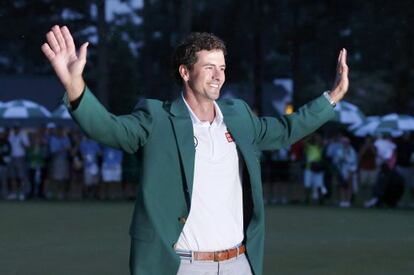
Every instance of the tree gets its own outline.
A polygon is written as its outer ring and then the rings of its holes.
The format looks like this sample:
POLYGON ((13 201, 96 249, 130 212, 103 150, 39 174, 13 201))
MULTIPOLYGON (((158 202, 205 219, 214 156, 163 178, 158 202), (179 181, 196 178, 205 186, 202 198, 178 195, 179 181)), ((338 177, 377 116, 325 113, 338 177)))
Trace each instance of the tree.
POLYGON ((255 0, 245 1, 223 0, 177 1, 143 0, 143 6, 137 8, 132 5, 133 0, 121 0, 125 4, 129 4, 133 13, 116 15, 112 22, 105 20, 105 1, 90 0, 56 1, 45 0, 31 1, 3 1, 0 7, 0 24, 7 27, 0 28, 0 72, 4 74, 51 74, 51 69, 38 49, 44 41, 44 34, 55 24, 65 24, 69 26, 78 44, 91 41, 86 72, 87 83, 103 102, 114 110, 121 110, 124 105, 131 108, 129 99, 124 102, 120 98, 135 99, 142 95, 163 99, 170 99, 176 96, 179 87, 174 85, 171 75, 170 60, 173 49, 190 31, 203 31, 215 33, 226 42, 229 54, 227 58, 227 83, 237 83, 244 87, 251 87, 256 109, 260 111, 261 86, 272 82, 274 78, 292 78, 294 82, 294 104, 299 106, 330 88, 334 79, 337 54, 342 47, 347 47, 349 54, 348 59, 351 70, 351 84, 347 99, 356 103, 368 114, 377 114, 382 111, 377 106, 384 106, 383 111, 414 112, 414 72, 413 63, 414 30, 414 2, 408 0, 396 1, 364 1, 351 0, 344 2, 292 0, 255 0), (374 93, 376 105, 370 104, 374 93), (141 19, 137 23, 136 15, 141 19))

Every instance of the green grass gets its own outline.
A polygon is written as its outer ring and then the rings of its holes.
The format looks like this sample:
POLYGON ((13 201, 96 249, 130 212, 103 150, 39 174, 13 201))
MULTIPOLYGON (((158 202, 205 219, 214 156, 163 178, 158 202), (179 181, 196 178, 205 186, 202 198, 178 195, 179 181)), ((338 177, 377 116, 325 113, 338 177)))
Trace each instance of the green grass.
POLYGON ((0 230, 0 274, 5 275, 35 275, 94 274, 128 274, 129 239, 128 232, 129 220, 132 214, 132 203, 64 202, 42 203, 29 202, 27 203, 0 203, 0 211, 2 219, 0 230))
MULTIPOLYGON (((409 210, 365 209, 342 209, 327 207, 282 206, 284 207, 267 207, 265 274, 414 274, 414 212, 409 210)), ((31 202, 21 203, 0 202, 0 275, 52 275, 57 274, 61 275, 128 274, 129 235, 128 230, 133 204, 129 202, 31 202)))
POLYGON ((265 270, 265 274, 393 274, 414 274, 414 219, 412 211, 379 209, 347 209, 308 207, 276 207, 267 209, 267 224, 265 270))

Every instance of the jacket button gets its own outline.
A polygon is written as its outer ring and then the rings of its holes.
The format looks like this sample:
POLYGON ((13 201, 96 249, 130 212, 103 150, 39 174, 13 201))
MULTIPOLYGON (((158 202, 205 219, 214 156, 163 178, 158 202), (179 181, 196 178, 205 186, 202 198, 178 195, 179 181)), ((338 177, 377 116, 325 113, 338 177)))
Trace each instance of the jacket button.
POLYGON ((178 220, 181 224, 185 224, 187 219, 186 217, 179 217, 178 220))

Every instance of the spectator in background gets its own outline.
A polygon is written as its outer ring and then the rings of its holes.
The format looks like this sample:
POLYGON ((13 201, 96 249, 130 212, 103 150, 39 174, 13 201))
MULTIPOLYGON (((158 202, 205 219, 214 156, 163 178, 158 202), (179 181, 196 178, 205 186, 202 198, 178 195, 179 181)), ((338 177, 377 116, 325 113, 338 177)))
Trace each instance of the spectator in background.
POLYGON ((336 194, 336 189, 339 185, 340 179, 340 172, 338 166, 334 159, 338 156, 338 152, 342 149, 342 145, 341 140, 343 138, 343 134, 337 131, 327 142, 324 152, 324 157, 326 166, 325 167, 325 184, 328 190, 329 195, 336 194))
POLYGON ((359 173, 360 193, 364 201, 367 199, 374 185, 378 175, 378 171, 376 163, 377 155, 376 148, 373 139, 370 135, 364 138, 364 143, 361 147, 358 154, 359 164, 359 173))
POLYGON ((288 202, 288 195, 289 167, 290 162, 289 149, 283 148, 278 150, 263 152, 262 154, 263 172, 263 176, 264 200, 265 204, 278 204, 276 203, 287 204, 288 202))
POLYGON ((273 173, 273 169, 272 152, 270 151, 263 151, 260 156, 260 160, 262 168, 263 188, 263 192, 264 204, 266 205, 271 203, 274 198, 274 190, 273 173))
POLYGON ((374 143, 377 153, 377 167, 381 168, 382 165, 385 164, 389 166, 389 168, 393 169, 395 165, 396 157, 396 145, 392 140, 391 136, 387 134, 383 135, 385 136, 379 136, 375 142, 374 143))
POLYGON ((298 141, 292 145, 291 144, 290 153, 290 158, 292 162, 299 162, 303 161, 304 155, 304 141, 302 140, 300 140, 298 141))
POLYGON ((324 183, 324 174, 323 151, 323 147, 321 135, 317 134, 313 134, 305 144, 304 152, 306 161, 304 175, 304 182, 305 190, 306 202, 310 202, 309 201, 310 194, 314 201, 320 199, 319 192, 323 195, 327 194, 327 190, 324 183))
POLYGON ((271 156, 272 160, 272 175, 273 175, 272 179, 274 183, 273 185, 274 189, 273 193, 274 197, 272 199, 271 203, 276 203, 287 204, 288 200, 290 173, 290 169, 289 148, 282 148, 272 152, 271 156))
POLYGON ((49 141, 49 149, 51 160, 50 179, 57 194, 56 194, 58 199, 67 199, 69 194, 70 187, 69 158, 69 154, 71 147, 70 140, 66 134, 63 128, 57 128, 54 130, 51 129, 51 133, 49 141))
POLYGON ((82 136, 83 136, 81 132, 77 130, 71 131, 69 136, 71 141, 72 146, 70 152, 71 167, 71 171, 70 175, 72 188, 77 191, 75 193, 81 197, 82 197, 82 193, 84 188, 83 183, 83 165, 82 156, 80 150, 80 145, 82 140, 82 136))
POLYGON ((123 155, 122 151, 109 147, 104 147, 103 151, 102 164, 102 176, 103 198, 106 199, 114 199, 117 188, 120 185, 122 173, 122 161, 123 155))
POLYGON ((372 191, 372 198, 364 203, 364 207, 368 208, 385 204, 391 207, 394 207, 400 199, 404 190, 404 180, 395 169, 396 159, 397 161, 396 152, 396 144, 392 140, 390 135, 386 134, 382 137, 379 137, 374 143, 377 153, 377 167, 379 167, 378 177, 372 191))
POLYGON ((367 209, 375 206, 381 206, 386 205, 390 207, 396 207, 404 192, 404 180, 400 174, 398 173, 388 165, 384 163, 379 171, 379 175, 375 184, 373 187, 372 197, 370 200, 366 201, 364 205, 367 209))
POLYGON ((291 145, 290 151, 290 179, 292 186, 290 199, 289 197, 290 202, 300 202, 301 200, 302 193, 300 192, 303 188, 303 184, 304 154, 304 140, 302 139, 291 145))
POLYGON ((357 192, 356 174, 358 165, 358 161, 357 154, 355 150, 352 146, 348 137, 341 137, 341 145, 342 145, 336 153, 334 160, 338 168, 339 172, 339 207, 351 207, 351 202, 352 194, 357 192))
POLYGON ((46 146, 47 152, 46 158, 45 161, 45 171, 44 192, 45 199, 46 199, 51 196, 50 188, 51 186, 52 165, 50 149, 50 139, 51 135, 55 132, 56 125, 52 122, 48 122, 50 123, 45 124, 40 130, 42 141, 46 146))
POLYGON ((5 199, 6 197, 7 199, 8 191, 8 168, 11 158, 10 156, 11 152, 11 147, 7 137, 7 133, 5 129, 4 128, 0 128, 0 184, 1 190, 0 197, 5 199))
POLYGON ((26 133, 22 131, 19 125, 16 125, 9 134, 8 140, 11 146, 11 159, 10 174, 12 186, 8 199, 14 199, 25 200, 26 194, 25 186, 28 180, 27 172, 26 159, 26 150, 30 145, 28 137, 26 133))
POLYGON ((31 135, 31 145, 28 149, 27 155, 28 159, 29 167, 29 171, 31 187, 29 197, 32 198, 44 198, 44 182, 46 174, 46 170, 47 146, 44 142, 42 136, 40 132, 36 132, 31 135))
POLYGON ((83 166, 83 172, 84 177, 83 182, 84 183, 83 196, 85 198, 93 198, 98 199, 99 170, 99 165, 98 158, 101 153, 101 149, 97 142, 86 137, 84 137, 80 144, 80 150, 82 158, 83 166))
POLYGON ((403 177, 407 190, 409 190, 411 196, 411 200, 414 200, 414 170, 413 163, 414 159, 412 159, 414 152, 414 145, 410 133, 405 133, 402 138, 397 141, 397 146, 396 153, 397 157, 396 164, 396 171, 403 177))

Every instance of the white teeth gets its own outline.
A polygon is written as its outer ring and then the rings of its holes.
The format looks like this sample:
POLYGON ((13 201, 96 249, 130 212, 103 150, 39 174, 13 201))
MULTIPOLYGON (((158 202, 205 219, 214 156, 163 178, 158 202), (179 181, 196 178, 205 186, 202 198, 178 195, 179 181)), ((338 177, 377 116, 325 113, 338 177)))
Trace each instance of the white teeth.
POLYGON ((210 84, 211 87, 218 88, 220 86, 217 84, 210 84))

